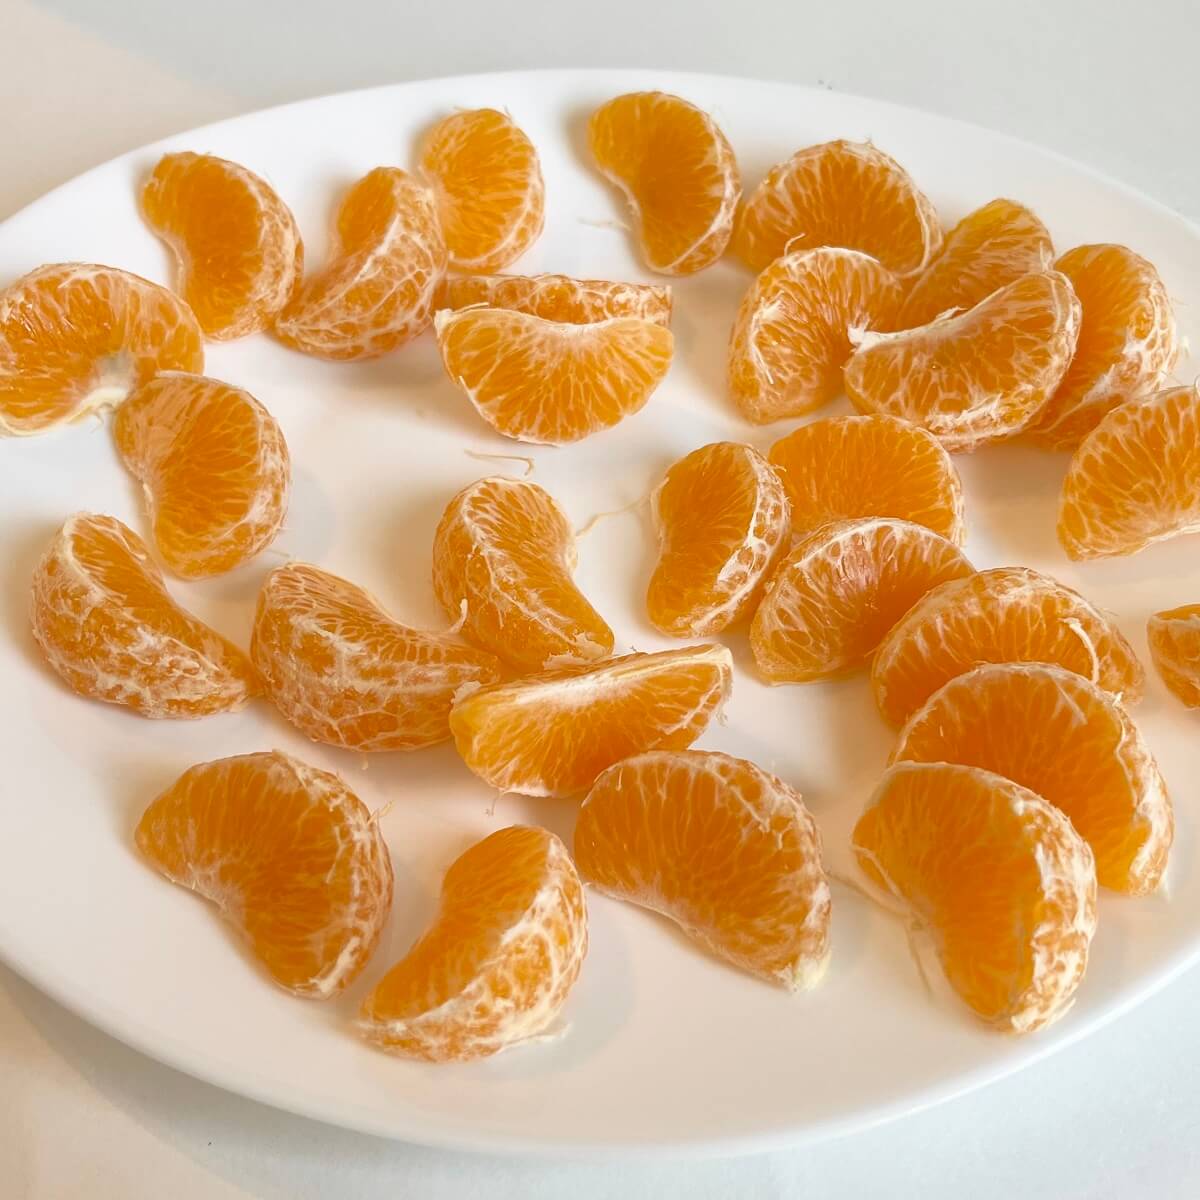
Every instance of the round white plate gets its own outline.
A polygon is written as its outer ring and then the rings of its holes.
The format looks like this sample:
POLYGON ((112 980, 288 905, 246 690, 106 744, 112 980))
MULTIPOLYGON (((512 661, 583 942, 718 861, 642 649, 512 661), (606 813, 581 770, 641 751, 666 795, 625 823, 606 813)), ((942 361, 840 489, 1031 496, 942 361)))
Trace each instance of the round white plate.
MULTIPOLYGON (((816 992, 793 997, 709 959, 660 918, 592 896, 590 954, 566 1011, 567 1035, 468 1066, 430 1066, 393 1059, 360 1042, 348 1024, 359 1000, 429 919, 442 871, 469 842, 509 822, 539 821, 570 840, 576 804, 497 797, 466 772, 451 747, 367 758, 307 743, 260 701, 245 712, 196 722, 155 722, 72 696, 42 664, 27 629, 28 576, 45 542, 71 510, 109 512, 144 530, 138 499, 100 421, 0 445, 0 616, 0 763, 0 957, 56 999, 127 1043, 201 1078, 286 1109, 377 1134, 458 1147, 554 1152, 652 1149, 748 1150, 851 1131, 993 1080, 1087 1033, 1158 988, 1200 954, 1200 879, 1196 866, 1195 722, 1152 677, 1138 715, 1178 805, 1178 835, 1166 894, 1136 902, 1105 895, 1089 971, 1071 1013, 1049 1030, 1022 1040, 988 1033, 945 995, 925 993, 898 923, 835 883, 832 967, 816 992), (142 808, 191 763, 274 746, 341 772, 382 819, 397 873, 395 913, 382 949, 349 994, 327 1005, 296 999, 273 988, 206 904, 158 877, 134 856, 129 833, 142 808)), ((1140 195, 1049 153, 949 120, 824 91, 720 77, 639 71, 558 71, 443 79, 324 98, 228 121, 129 154, 75 179, 0 226, 0 284, 48 260, 97 260, 167 281, 167 255, 137 216, 136 185, 165 149, 216 152, 264 174, 296 211, 314 264, 321 261, 330 210, 346 185, 379 163, 411 166, 421 130, 456 107, 505 107, 539 147, 547 185, 547 231, 513 270, 649 280, 631 248, 619 199, 588 167, 581 135, 588 112, 618 92, 655 87, 680 93, 714 114, 735 147, 747 184, 799 146, 837 137, 872 140, 906 165, 949 223, 999 194, 1031 204, 1063 249, 1084 241, 1124 241, 1159 265, 1186 335, 1200 330, 1200 238, 1183 220, 1140 195)), ((532 454, 539 480, 577 522, 644 497, 674 458, 715 438, 745 439, 764 449, 792 425, 756 429, 739 422, 723 394, 726 335, 749 275, 725 261, 676 285, 676 363, 647 408, 615 429, 565 449, 527 448, 494 436, 444 376, 430 336, 376 362, 326 365, 259 337, 209 348, 207 372, 251 389, 281 420, 296 465, 292 515, 275 548, 227 578, 170 587, 180 600, 244 646, 263 573, 289 555, 314 562, 368 586, 406 623, 444 626, 429 583, 431 534, 446 501, 476 476, 522 469, 468 453, 532 454)), ((755 681, 741 636, 730 638, 738 669, 727 721, 708 730, 698 745, 750 757, 800 788, 822 826, 831 867, 848 874, 847 833, 884 764, 892 736, 875 713, 865 680, 769 689, 755 681)), ((968 493, 969 553, 977 566, 1022 563, 1052 572, 1113 612, 1141 652, 1149 613, 1200 597, 1194 540, 1156 546, 1130 560, 1069 565, 1054 539, 1054 509, 1065 457, 1006 446, 958 460, 968 493)), ((644 509, 607 517, 581 541, 578 581, 615 628, 619 649, 666 647, 644 620, 641 599, 654 549, 644 509)))

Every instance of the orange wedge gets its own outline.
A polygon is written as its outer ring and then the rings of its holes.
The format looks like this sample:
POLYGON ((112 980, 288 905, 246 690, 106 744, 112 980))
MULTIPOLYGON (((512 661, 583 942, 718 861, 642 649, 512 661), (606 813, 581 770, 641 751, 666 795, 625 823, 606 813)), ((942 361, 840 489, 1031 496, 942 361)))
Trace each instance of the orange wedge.
POLYGON ((1187 605, 1153 614, 1147 625, 1148 643, 1153 663, 1167 688, 1188 708, 1200 707, 1200 605, 1187 605))
POLYGON ((528 314, 550 321, 586 324, 621 317, 633 317, 669 326, 672 310, 672 292, 668 286, 590 279, 578 279, 563 275, 543 274, 532 276, 475 274, 446 276, 439 287, 434 308, 459 310, 481 304, 528 314))

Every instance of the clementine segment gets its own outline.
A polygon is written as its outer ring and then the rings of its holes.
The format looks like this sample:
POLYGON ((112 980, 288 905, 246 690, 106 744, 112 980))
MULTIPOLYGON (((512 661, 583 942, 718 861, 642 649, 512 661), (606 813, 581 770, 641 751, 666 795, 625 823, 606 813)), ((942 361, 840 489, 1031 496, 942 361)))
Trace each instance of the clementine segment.
POLYGON ((633 317, 669 327, 673 302, 670 286, 590 279, 578 279, 558 274, 541 274, 531 276, 474 274, 446 276, 439 287, 434 308, 459 310, 481 304, 528 314, 549 321, 585 324, 621 317, 633 317))
POLYGON ((561 840, 544 829, 511 825, 472 845, 451 865, 443 881, 438 910, 430 927, 366 998, 357 1024, 363 1035, 383 1049, 405 1057, 437 1062, 477 1060, 547 1033, 552 1028, 578 976, 588 945, 586 902, 578 875, 561 840))
POLYGON ((299 285, 303 274, 303 243, 294 215, 265 180, 238 164, 210 155, 187 152, 163 155, 141 192, 141 204, 145 219, 176 255, 178 286, 208 338, 219 340, 236 338, 270 328, 299 285))
POLYGON ((844 365, 854 350, 851 338, 866 330, 891 330, 902 293, 896 277, 876 260, 858 251, 829 247, 797 250, 783 255, 763 270, 742 300, 731 335, 728 364, 729 387, 735 403, 746 418, 758 424, 804 414, 829 402, 842 392, 844 365))
POLYGON ((1200 707, 1200 605, 1186 605, 1156 613, 1150 619, 1147 626, 1148 642, 1153 663, 1167 688, 1188 708, 1200 707))
POLYGON ((94 411, 121 403, 131 390, 161 370, 201 371, 203 367, 202 330, 187 305, 168 290, 127 272, 93 264, 65 263, 39 267, 0 292, 0 435, 31 435, 74 420, 94 411))
POLYGON ((247 392, 207 377, 174 373, 160 374, 134 392, 118 411, 112 428, 117 447, 128 470, 143 484, 156 544, 169 568, 181 577, 196 578, 225 572, 251 559, 274 540, 286 517, 291 479, 290 457, 281 429, 269 412, 247 392))
POLYGON ((178 606, 167 592, 162 575, 139 536, 113 517, 77 513, 65 522, 38 563, 33 579, 31 617, 33 634, 49 665, 80 695, 129 707, 146 717, 196 717, 238 709, 261 690, 251 664, 242 651, 178 606))
POLYGON ((741 188, 736 160, 729 142, 710 116, 681 97, 653 91, 624 94, 611 100, 592 113, 588 126, 589 149, 599 171, 625 194, 638 228, 638 238, 644 259, 651 270, 678 275, 694 274, 719 258, 729 242, 741 188))
POLYGON ((138 824, 135 839, 140 852, 166 878, 205 897, 239 931, 275 982, 296 995, 324 999, 341 992, 367 964, 390 914, 393 886, 391 861, 374 817, 339 777, 276 751, 227 758, 193 766, 148 806, 138 824))
POLYGON ((432 585, 449 619, 463 621, 464 636, 525 672, 555 665, 590 662, 611 655, 614 643, 613 632, 573 583, 571 575, 576 559, 575 537, 566 516, 551 496, 536 483, 494 476, 476 481, 457 494, 447 506, 434 537, 432 585))
POLYGON ((970 766, 942 763, 901 763, 890 768, 856 826, 852 842, 861 869, 878 886, 906 904, 932 937, 948 981, 964 1002, 985 1022, 1001 1031, 1032 1032, 1064 1015, 1083 977, 1096 924, 1096 879, 1092 853, 1062 813, 1032 792, 1005 778, 970 766))
POLYGON ((749 762, 723 754, 686 751, 651 751, 617 763, 599 776, 581 805, 575 832, 574 853, 582 880, 606 894, 664 914, 706 950, 749 973, 792 990, 812 988, 823 975, 829 959, 830 890, 821 862, 821 836, 798 791, 749 762))
POLYGON ((652 624, 663 633, 681 637, 710 636, 746 616, 760 596, 762 582, 785 548, 789 530, 789 510, 783 486, 767 461, 749 446, 722 441, 699 448, 673 465, 653 495, 652 506, 661 549, 647 591, 647 611, 652 624))
POLYGON ((605 768, 648 749, 685 749, 697 738, 730 695, 733 661, 728 649, 712 644, 662 652, 629 654, 589 668, 565 668, 492 685, 461 695, 451 710, 450 724, 457 748, 467 766, 494 788, 536 796, 567 796, 587 790, 605 768))

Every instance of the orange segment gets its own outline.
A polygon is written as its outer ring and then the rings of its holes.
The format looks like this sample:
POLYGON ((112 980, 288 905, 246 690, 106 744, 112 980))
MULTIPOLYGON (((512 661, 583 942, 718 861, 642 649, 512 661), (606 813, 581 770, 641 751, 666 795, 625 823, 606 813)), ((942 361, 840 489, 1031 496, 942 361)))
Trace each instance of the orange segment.
POLYGON ((141 192, 141 204, 145 219, 176 255, 177 285, 209 339, 232 339, 270 328, 299 285, 303 274, 303 243, 294 215, 265 180, 238 164, 209 155, 186 152, 163 155, 141 192))
POLYGON ((853 352, 851 332, 892 329, 902 290, 895 276, 873 258, 854 250, 826 247, 786 253, 761 272, 742 300, 731 335, 728 364, 729 387, 735 403, 747 419, 761 423, 804 414, 829 402, 842 392, 843 366, 853 352))
POLYGON ((457 748, 469 768, 496 789, 538 796, 567 796, 587 790, 604 769, 623 759, 649 749, 686 749, 700 734, 730 694, 733 664, 729 650, 713 644, 663 652, 629 654, 590 668, 566 668, 488 686, 461 696, 451 710, 450 724, 457 748))
POLYGON ((749 446, 725 441, 702 447, 672 465, 651 499, 661 550, 646 593, 649 621, 663 633, 681 637, 712 636, 746 615, 759 598, 762 581, 786 546, 789 530, 789 510, 782 484, 766 460, 749 446))
POLYGON ((464 645, 448 636, 412 629, 393 620, 367 592, 342 578, 305 563, 289 563, 270 572, 258 597, 250 654, 267 693, 286 718, 313 740, 359 751, 412 750, 449 739, 448 716, 453 696, 462 685, 494 682, 500 677, 499 661, 485 652, 464 645))
POLYGON ((900 763, 888 771, 853 832, 853 845, 861 869, 877 885, 905 903, 930 933, 950 985, 980 1018, 1000 1031, 1031 1032, 1064 1015, 1084 974, 1096 920, 1096 880, 1092 854, 1063 814, 1032 792, 998 775, 964 765, 900 763))
POLYGON ((952 762, 993 771, 1033 791, 1064 812, 1093 851, 1099 884, 1135 896, 1156 890, 1165 869, 1174 831, 1173 809, 1156 762, 1129 716, 1108 694, 1078 674, 1047 664, 988 664, 954 678, 935 693, 904 727, 891 761, 952 762))
POLYGON ((431 194, 401 169, 380 166, 349 188, 338 210, 332 250, 325 268, 308 278, 276 322, 274 333, 286 344, 305 353, 336 361, 375 357, 395 349, 423 331, 431 321, 434 292, 445 270, 448 256, 431 194))
POLYGON ((953 309, 969 310, 992 293, 1027 274, 1045 272, 1053 261, 1053 247, 1048 231, 1035 214, 1023 206, 1007 199, 996 199, 965 216, 947 235, 941 248, 913 284, 897 316, 897 328, 907 329, 927 324, 953 309))
POLYGON ((327 998, 340 992, 358 975, 374 951, 390 913, 393 885, 391 861, 374 817, 339 777, 277 751, 236 756, 193 766, 147 807, 136 828, 137 849, 167 878, 213 902, 222 916, 239 931, 276 983, 299 996, 327 998))
POLYGON ((249 660, 236 647, 177 605, 166 590, 162 575, 139 536, 113 517, 77 513, 64 523, 39 562, 33 577, 31 613, 32 632, 50 666, 80 695, 127 706, 147 717, 195 717, 238 709, 261 690, 249 660))
POLYGON ((1186 605, 1177 608, 1156 613, 1149 620, 1147 630, 1150 653, 1155 667, 1167 688, 1188 708, 1200 707, 1200 605, 1186 605))
POLYGON ((125 271, 89 264, 68 263, 40 267, 0 292, 0 435, 30 435, 79 418, 93 411, 119 404, 133 388, 161 370, 201 371, 204 363, 201 329, 186 304, 166 289, 125 271))
POLYGON ((759 272, 787 250, 834 246, 863 251, 900 276, 922 270, 941 244, 942 234, 935 209, 899 164, 870 144, 840 140, 804 148, 771 170, 746 201, 739 214, 733 240, 734 250, 748 266, 759 272))
POLYGON ((575 832, 574 851, 581 878, 604 893, 662 913, 708 951, 750 973, 793 990, 812 988, 821 979, 829 959, 830 890, 821 861, 821 836, 799 793, 752 763, 723 754, 692 751, 650 751, 614 765, 598 777, 581 806, 575 832))
POLYGON ((1128 705, 1138 702, 1144 690, 1144 672, 1132 648, 1113 623, 1079 594, 1051 578, 1026 568, 1010 567, 981 571, 964 579, 947 582, 929 591, 894 627, 879 646, 872 668, 872 685, 879 710, 890 723, 899 726, 946 682, 981 664, 992 662, 1037 662, 1055 664, 1084 676, 1128 705))
POLYGON ((673 301, 670 287, 626 282, 573 278, 565 275, 543 274, 530 276, 477 274, 446 276, 439 287, 435 307, 457 310, 480 304, 524 313, 550 321, 585 324, 621 317, 634 317, 669 327, 673 301))
POLYGON ((1157 541, 1200 530, 1200 460, 1195 453, 1200 442, 1200 390, 1191 386, 1170 389, 1142 399, 1132 400, 1110 411, 1082 441, 1070 461, 1060 497, 1057 526, 1059 541, 1072 559, 1131 554, 1157 541))
POLYGON ((946 449, 926 430, 894 417, 871 414, 824 418, 800 427, 773 444, 767 457, 782 480, 790 503, 793 530, 801 535, 831 521, 870 517, 891 517, 922 524, 959 545, 965 537, 962 483, 946 449))
POLYGON ((1080 306, 1066 277, 1056 272, 1029 275, 999 290, 967 312, 907 332, 877 335, 867 339, 845 366, 845 389, 856 408, 899 416, 931 430, 951 452, 969 452, 982 444, 1015 436, 1036 418, 1068 368, 1078 335, 1080 306))
POLYGON ((1114 407, 1130 397, 1158 388, 1174 366, 1179 350, 1175 321, 1168 294, 1153 264, 1122 245, 1100 244, 1078 246, 1060 257, 1054 267, 1069 278, 1082 305, 1082 321, 1076 351, 1070 367, 1031 431, 1040 441, 1057 448, 1073 447, 1114 407))
POLYGON ((549 494, 535 483, 497 476, 478 480, 457 494, 448 505, 436 531, 433 550, 433 585, 438 598, 451 621, 464 617, 463 632, 472 641, 523 671, 605 658, 613 652, 613 632, 570 579, 576 560, 575 537, 565 514, 549 494))
POLYGON ((203 376, 168 373, 156 377, 133 393, 118 411, 112 428, 117 447, 127 468, 144 486, 155 542, 167 565, 177 574, 190 579, 228 571, 253 557, 273 541, 286 517, 291 479, 290 456, 279 424, 248 392, 203 376))
POLYGON ((656 322, 628 317, 583 324, 550 321, 521 312, 480 307, 459 312, 439 311, 435 319, 436 335, 447 374, 463 390, 480 416, 497 432, 517 440, 554 445, 572 442, 614 425, 641 409, 667 372, 674 352, 672 332, 656 322))
POLYGON ((751 626, 750 642, 759 671, 769 683, 804 682, 839 676, 863 665, 892 625, 933 586, 968 575, 974 570, 957 546, 921 525, 889 518, 873 518, 827 524, 803 537, 792 549, 770 580, 751 626))
POLYGON ((588 126, 589 149, 600 172, 623 192, 631 209, 643 258, 651 270, 678 275, 694 274, 719 258, 730 239, 741 188, 736 160, 729 142, 710 116, 684 99, 664 92, 627 93, 611 100, 592 113, 588 126))
POLYGON ((440 121, 429 134, 421 159, 421 172, 431 181, 437 201, 438 214, 452 266, 485 272, 499 270, 516 260, 539 237, 544 225, 544 187, 537 151, 522 130, 504 113, 486 108, 456 112, 440 121))
POLYGON ((444 878, 438 910, 430 927, 366 998, 357 1024, 365 1037, 391 1053, 429 1061, 465 1061, 485 1057, 543 1034, 553 1025, 576 979, 587 951, 587 914, 582 885, 566 850, 557 837, 541 828, 510 826, 473 845, 452 864, 444 878))

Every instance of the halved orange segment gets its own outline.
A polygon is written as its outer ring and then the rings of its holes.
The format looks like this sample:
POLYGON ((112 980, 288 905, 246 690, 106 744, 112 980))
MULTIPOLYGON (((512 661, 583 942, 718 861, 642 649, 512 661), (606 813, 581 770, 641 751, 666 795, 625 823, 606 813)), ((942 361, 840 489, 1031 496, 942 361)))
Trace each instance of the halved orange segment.
POLYGON ((308 277, 277 320, 273 331, 280 340, 297 350, 326 359, 349 360, 376 357, 397 348, 426 329, 432 318, 434 292, 446 268, 447 253, 432 196, 426 188, 399 168, 378 167, 350 187, 338 208, 332 248, 325 267, 308 277))
POLYGON ((239 164, 210 155, 186 152, 163 155, 141 191, 141 209, 148 223, 173 251, 177 266, 177 285, 209 339, 232 339, 270 328, 300 284, 303 273, 303 242, 293 214, 267 182, 239 164))
POLYGON ((1193 604, 1155 613, 1148 621, 1147 629, 1148 641, 1152 662, 1167 688, 1188 708, 1200 707, 1200 605, 1193 604))
POLYGON ((491 476, 467 486, 450 501, 436 531, 433 549, 433 588, 451 621, 462 619, 464 636, 519 669, 529 671, 554 666, 594 661, 611 655, 614 643, 613 632, 570 578, 576 562, 575 536, 565 513, 545 490, 533 482, 491 476))
POLYGON ((926 430, 898 418, 876 413, 824 418, 799 427, 772 445, 768 457, 784 484, 791 507, 792 528, 801 535, 832 521, 873 517, 892 517, 921 524, 959 545, 965 538, 963 489, 960 478, 945 447, 926 430))
POLYGON ((896 328, 906 329, 924 325, 953 310, 968 311, 995 291, 1028 274, 1049 270, 1054 257, 1050 235, 1038 217, 1024 206, 1007 199, 996 199, 965 216, 946 236, 942 246, 908 291, 897 317, 896 328))
POLYGON ((768 683, 805 682, 839 676, 864 665, 884 635, 933 586, 968 575, 974 570, 957 546, 921 525, 890 518, 869 518, 826 524, 799 539, 771 578, 751 624, 750 641, 758 669, 768 683))
POLYGON ((272 415, 248 392, 208 377, 171 372, 159 375, 135 391, 118 411, 112 428, 124 464, 142 484, 150 514, 155 543, 168 567, 181 577, 196 578, 225 572, 252 558, 274 540, 286 517, 291 479, 290 457, 283 433, 272 415))
POLYGON ((1073 560, 1134 553, 1155 542, 1200 530, 1200 389, 1194 386, 1174 388, 1140 399, 1131 400, 1110 411, 1082 441, 1070 459, 1059 502, 1057 529, 1059 541, 1073 560))
POLYGON ((735 403, 746 418, 758 424, 800 415, 826 404, 842 392, 843 366, 854 351, 852 337, 868 330, 891 330, 902 293, 896 277, 872 257, 857 251, 831 247, 787 252, 762 271, 741 302, 731 336, 728 363, 729 388, 735 403))
POLYGON ((420 162, 422 174, 431 182, 451 265, 468 271, 498 271, 520 257, 541 234, 544 223, 544 185, 537 151, 528 137, 509 116, 492 108, 458 111, 437 122, 425 142, 420 162))
POLYGON ((512 826, 493 833, 464 852, 446 872, 434 921, 408 952, 381 980, 364 1002, 358 1021, 359 1032, 383 1049, 405 1057, 437 1062, 476 1060, 550 1032, 580 971, 588 946, 586 902, 577 872, 562 842, 543 828, 512 826))
POLYGON ((293 562, 270 572, 258 597, 250 653, 268 695, 286 718, 313 740, 359 751, 412 750, 449 739, 448 718, 453 696, 463 685, 493 682, 500 678, 500 664, 492 655, 441 634, 414 629, 396 622, 364 589, 314 566, 293 562))
POLYGON ((1096 878, 1092 853, 1063 813, 1029 790, 988 771, 959 764, 906 762, 890 767, 855 828, 852 843, 860 867, 875 884, 904 903, 930 934, 950 985, 981 1019, 998 1030, 1025 1033, 1046 1026, 1066 1012, 1082 979, 1096 925, 1096 878))
POLYGON ((118 520, 104 515, 76 514, 66 520, 39 561, 33 576, 31 611, 32 633, 51 667, 81 696, 128 706, 145 717, 196 717, 238 709, 261 689, 249 660, 238 648, 177 605, 167 591, 161 573, 141 538, 118 520))
POLYGON ((671 331, 657 322, 627 316, 585 324, 550 321, 526 313, 492 308, 476 308, 455 312, 443 310, 436 314, 435 329, 446 373, 464 392, 477 412, 495 431, 517 440, 554 445, 569 443, 612 426, 643 407, 668 370, 674 350, 671 331))
POLYGON ((187 305, 167 289, 127 272, 93 264, 67 263, 42 266, 0 292, 0 435, 30 435, 78 419, 91 412, 121 403, 132 389, 162 370, 202 371, 204 360, 202 330, 187 305))
POLYGON ((276 751, 235 756, 193 766, 147 807, 137 826, 135 838, 139 850, 162 875, 214 903, 223 918, 237 929, 275 982, 297 995, 321 999, 338 994, 359 974, 375 949, 390 914, 393 886, 392 864, 374 816, 339 777, 276 751))
POLYGON ((952 762, 989 770, 1026 787, 1063 811, 1092 850, 1099 884, 1127 894, 1140 895, 1156 890, 1164 872, 1174 833, 1173 808, 1156 762, 1128 714, 1109 694, 1078 674, 1048 664, 1006 663, 984 665, 948 681, 913 715, 903 729, 891 761, 952 762))
POLYGON ((1080 305, 1066 276, 1054 271, 1028 275, 994 292, 971 310, 910 331, 869 336, 846 364, 844 375, 847 394, 860 411, 886 413, 913 421, 934 433, 950 451, 967 452, 985 443, 1013 437, 1032 423, 1058 386, 1072 358, 1080 325, 1080 305))
POLYGON ((675 275, 692 274, 710 265, 726 250, 742 188, 736 160, 728 140, 709 115, 686 100, 667 93, 654 91, 623 94, 607 102, 593 113, 588 124, 589 147, 597 169, 626 195, 637 227, 637 236, 644 260, 652 270, 675 275))
POLYGON ((788 250, 835 246, 864 252, 900 276, 923 270, 942 243, 942 233, 935 209, 898 162, 870 144, 840 140, 799 149, 791 158, 773 167, 746 200, 738 215, 733 241, 734 250, 745 263, 758 272, 788 250))
POLYGON ((1131 646, 1112 621, 1071 588, 1026 567, 993 568, 934 587, 901 618, 880 644, 872 666, 872 685, 879 710, 888 721, 898 727, 948 681, 986 662, 1037 662, 1057 665, 1080 674, 1128 705, 1138 702, 1144 690, 1144 672, 1131 646))
POLYGON ((820 832, 797 791, 752 763, 723 754, 686 751, 650 751, 619 762, 599 776, 581 805, 574 836, 574 858, 584 881, 604 893, 665 915, 707 951, 754 975, 794 991, 814 987, 828 966, 831 895, 822 862, 820 832))
POLYGON ((445 276, 439 287, 434 307, 458 310, 481 304, 528 314, 549 321, 585 324, 621 317, 634 317, 669 327, 673 302, 670 286, 591 279, 579 279, 557 274, 519 275, 474 274, 445 276))
POLYGON ((1126 247, 1112 243, 1077 246, 1058 258, 1054 268, 1069 278, 1082 306, 1082 320, 1076 350, 1067 372, 1030 431, 1041 442, 1060 449, 1075 446, 1114 407, 1131 397, 1158 389, 1172 369, 1180 349, 1169 295, 1153 264, 1126 247))
POLYGON ((628 654, 589 668, 563 668, 481 688, 461 695, 450 712, 450 727, 465 765, 494 788, 536 796, 568 796, 587 790, 604 769, 634 754, 651 749, 679 750, 690 746, 727 699, 733 682, 730 650, 718 645, 700 645, 665 652, 628 654))
POLYGON ((651 623, 663 633, 680 637, 712 636, 747 615, 760 597, 762 582, 785 548, 789 532, 789 510, 782 483, 767 461, 755 449, 739 443, 719 442, 699 448, 672 465, 651 499, 659 541, 659 556, 647 590, 647 610, 651 623))

